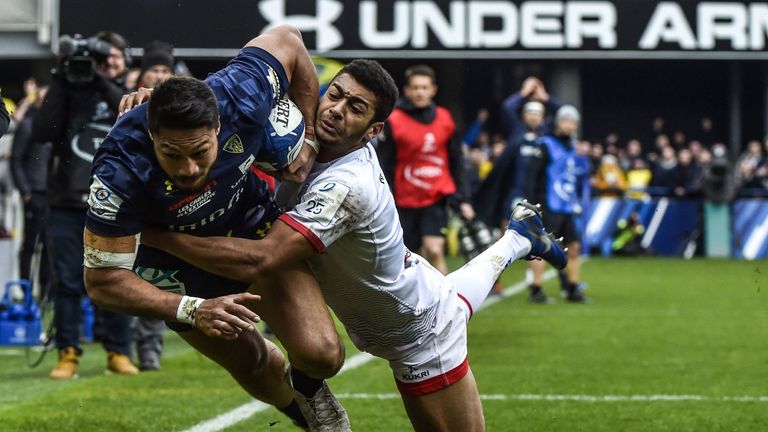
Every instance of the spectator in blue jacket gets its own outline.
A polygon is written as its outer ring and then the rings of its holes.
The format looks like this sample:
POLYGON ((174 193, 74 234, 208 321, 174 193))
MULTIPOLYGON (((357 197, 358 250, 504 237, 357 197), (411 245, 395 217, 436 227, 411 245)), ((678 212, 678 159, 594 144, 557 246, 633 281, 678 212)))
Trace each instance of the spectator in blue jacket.
MULTIPOLYGON (((586 299, 580 289, 580 263, 579 259, 581 248, 579 226, 576 219, 588 205, 590 197, 590 161, 588 155, 578 151, 575 138, 580 120, 580 114, 574 106, 564 105, 557 112, 555 119, 555 132, 532 142, 527 142, 522 145, 517 162, 515 193, 518 199, 544 203, 543 216, 545 227, 557 237, 563 237, 568 250, 568 263, 565 273, 561 273, 561 287, 566 300, 570 302, 583 303, 586 299)), ((529 301, 536 303, 549 303, 550 299, 543 293, 541 286, 545 263, 533 260, 530 266, 533 273, 533 281, 530 287, 529 301)))

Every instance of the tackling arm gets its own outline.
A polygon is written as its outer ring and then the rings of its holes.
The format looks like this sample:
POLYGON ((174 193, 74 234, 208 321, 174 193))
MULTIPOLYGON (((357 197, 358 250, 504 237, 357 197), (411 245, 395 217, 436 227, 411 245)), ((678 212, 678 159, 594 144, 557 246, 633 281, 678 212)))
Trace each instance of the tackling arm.
POLYGON ((187 234, 150 229, 142 231, 141 240, 142 244, 165 251, 206 271, 236 280, 253 283, 260 281, 260 275, 298 263, 311 257, 316 252, 311 243, 301 234, 279 219, 274 224, 264 239, 257 240, 229 237, 198 237, 187 234))
POLYGON ((227 339, 235 339, 240 332, 254 330, 253 322, 257 322, 260 318, 245 305, 260 300, 260 296, 244 293, 204 300, 163 291, 146 282, 128 269, 116 266, 107 266, 110 254, 132 254, 135 249, 135 236, 115 237, 104 237, 96 234, 86 228, 84 234, 86 253, 84 273, 85 284, 89 297, 98 305, 107 309, 134 315, 163 319, 167 321, 178 321, 193 325, 209 336, 227 339))

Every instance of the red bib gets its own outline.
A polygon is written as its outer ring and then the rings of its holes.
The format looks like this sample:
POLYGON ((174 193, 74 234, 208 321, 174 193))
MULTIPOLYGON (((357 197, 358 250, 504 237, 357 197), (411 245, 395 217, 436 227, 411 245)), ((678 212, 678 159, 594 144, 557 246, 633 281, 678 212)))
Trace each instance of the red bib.
POLYGON ((434 204, 443 198, 456 192, 456 186, 450 172, 448 153, 448 148, 455 129, 455 124, 449 112, 441 107, 436 107, 436 118, 429 124, 423 124, 414 119, 401 109, 395 109, 389 117, 393 140, 396 147, 396 162, 394 192, 396 205, 405 208, 422 208, 434 204))

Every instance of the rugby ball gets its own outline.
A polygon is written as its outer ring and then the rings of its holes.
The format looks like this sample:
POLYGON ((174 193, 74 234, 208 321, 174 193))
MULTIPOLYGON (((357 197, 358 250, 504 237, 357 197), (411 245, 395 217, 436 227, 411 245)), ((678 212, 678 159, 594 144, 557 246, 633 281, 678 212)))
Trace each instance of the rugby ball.
POLYGON ((298 155, 304 142, 305 126, 303 115, 297 106, 287 97, 284 97, 277 102, 271 112, 264 128, 263 143, 256 157, 256 166, 266 172, 275 172, 289 165, 298 155))

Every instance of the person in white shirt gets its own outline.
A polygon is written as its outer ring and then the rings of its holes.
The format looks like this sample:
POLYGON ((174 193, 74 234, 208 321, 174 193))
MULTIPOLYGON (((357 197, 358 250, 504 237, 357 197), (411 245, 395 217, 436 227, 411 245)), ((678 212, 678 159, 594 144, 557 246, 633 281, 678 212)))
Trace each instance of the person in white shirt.
POLYGON ((408 415, 415 429, 421 431, 484 431, 484 420, 478 390, 467 360, 467 322, 476 308, 483 302, 494 282, 507 265, 519 258, 542 258, 563 269, 567 260, 562 246, 544 231, 538 208, 523 202, 514 209, 508 229, 499 241, 459 270, 445 276, 420 257, 406 249, 394 201, 370 140, 379 133, 397 98, 397 89, 390 75, 375 61, 355 60, 344 67, 333 80, 318 107, 315 134, 322 147, 307 181, 301 185, 282 183, 276 193, 278 202, 291 209, 278 218, 266 237, 260 240, 220 237, 204 238, 154 230, 142 233, 142 242, 164 250, 208 271, 241 281, 257 281, 261 272, 300 260, 308 260, 328 304, 335 312, 358 348, 389 361, 408 415))

